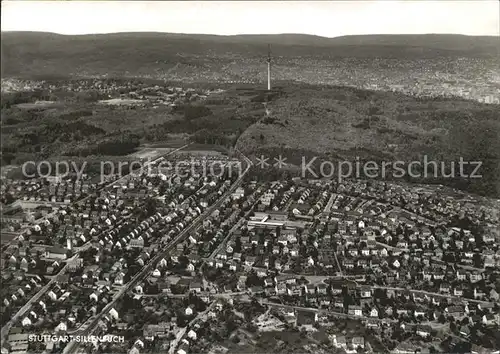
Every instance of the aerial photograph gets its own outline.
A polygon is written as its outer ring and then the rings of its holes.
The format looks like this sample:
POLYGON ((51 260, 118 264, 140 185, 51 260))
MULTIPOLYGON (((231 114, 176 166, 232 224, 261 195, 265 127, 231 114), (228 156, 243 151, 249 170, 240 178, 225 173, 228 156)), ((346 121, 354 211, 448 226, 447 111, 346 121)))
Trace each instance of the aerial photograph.
POLYGON ((499 0, 201 1, 38 1, 6 0, 1 3, 1 187, 0 223, 1 245, 1 354, 49 353, 68 354, 113 353, 138 354, 223 354, 500 353, 500 4, 499 0))

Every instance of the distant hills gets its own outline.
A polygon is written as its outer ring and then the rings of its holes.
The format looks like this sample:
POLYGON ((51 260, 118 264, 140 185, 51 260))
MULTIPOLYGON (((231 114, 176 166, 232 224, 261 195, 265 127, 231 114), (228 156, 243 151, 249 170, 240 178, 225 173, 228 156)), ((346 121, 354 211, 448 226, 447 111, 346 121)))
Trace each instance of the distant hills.
POLYGON ((64 35, 40 32, 2 32, 2 77, 27 77, 49 75, 65 75, 70 76, 100 75, 155 76, 160 71, 171 69, 178 63, 187 64, 217 73, 222 68, 218 66, 236 58, 249 59, 260 59, 266 55, 268 43, 272 45, 273 54, 280 58, 424 58, 447 57, 493 57, 500 54, 500 42, 498 38, 485 36, 480 37, 442 34, 408 35, 357 35, 332 38, 299 34, 251 35, 218 36, 214 35, 159 33, 126 33, 83 35, 64 35))
POLYGON ((248 155, 274 157, 281 155, 286 157, 289 163, 299 166, 304 163, 303 156, 309 163, 314 156, 320 161, 354 161, 358 158, 364 161, 423 161, 425 155, 429 161, 438 161, 437 170, 446 169, 447 178, 410 179, 414 182, 437 182, 488 196, 500 196, 500 138, 500 105, 487 105, 467 100, 436 98, 420 99, 393 92, 377 92, 345 87, 306 85, 307 84, 286 87, 281 94, 274 97, 267 105, 270 109, 270 114, 249 127, 240 135, 236 145, 239 150, 248 155), (449 172, 454 169, 459 176, 458 163, 461 157, 467 162, 482 161, 481 178, 449 178, 449 172))

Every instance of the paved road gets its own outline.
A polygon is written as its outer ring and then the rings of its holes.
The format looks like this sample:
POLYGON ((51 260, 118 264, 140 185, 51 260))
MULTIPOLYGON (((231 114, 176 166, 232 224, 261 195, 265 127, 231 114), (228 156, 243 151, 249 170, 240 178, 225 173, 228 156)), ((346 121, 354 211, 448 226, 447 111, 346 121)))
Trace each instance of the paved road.
MULTIPOLYGON (((243 155, 243 157, 247 163, 247 167, 244 171, 233 184, 219 199, 215 204, 210 207, 181 232, 163 249, 144 266, 142 270, 138 273, 117 293, 115 295, 112 300, 91 322, 85 330, 79 333, 81 335, 88 335, 95 329, 100 319, 112 309, 120 298, 131 289, 140 281, 149 275, 154 266, 180 242, 187 238, 190 232, 195 229, 201 222, 217 208, 221 205, 223 201, 231 195, 242 183, 252 164, 250 160, 243 155)), ((72 353, 78 349, 79 343, 72 341, 64 349, 63 354, 72 353)))

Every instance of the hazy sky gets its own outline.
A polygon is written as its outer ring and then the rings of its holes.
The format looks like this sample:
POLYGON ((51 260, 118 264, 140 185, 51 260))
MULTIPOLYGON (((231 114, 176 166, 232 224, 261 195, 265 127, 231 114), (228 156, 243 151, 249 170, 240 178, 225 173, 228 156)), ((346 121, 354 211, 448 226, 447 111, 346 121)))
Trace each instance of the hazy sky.
POLYGON ((296 33, 313 34, 330 37, 353 34, 428 33, 452 33, 472 35, 500 35, 500 1, 494 0, 394 1, 387 0, 377 1, 276 1, 272 2, 260 1, 249 2, 239 1, 230 2, 186 1, 179 2, 73 1, 2 1, 1 31, 42 31, 71 34, 149 31, 160 32, 222 34, 253 34, 296 33))

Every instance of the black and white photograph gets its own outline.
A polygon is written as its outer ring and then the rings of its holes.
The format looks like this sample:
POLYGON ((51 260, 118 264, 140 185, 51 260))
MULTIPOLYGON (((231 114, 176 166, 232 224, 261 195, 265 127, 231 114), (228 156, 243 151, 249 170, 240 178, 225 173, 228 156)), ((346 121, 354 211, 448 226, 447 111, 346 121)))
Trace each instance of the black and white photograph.
POLYGON ((162 354, 390 354, 443 353, 500 354, 500 4, 499 0, 199 1, 52 1, 6 0, 1 2, 1 196, 0 219, 1 249, 1 354, 89 354, 93 353, 162 354))

